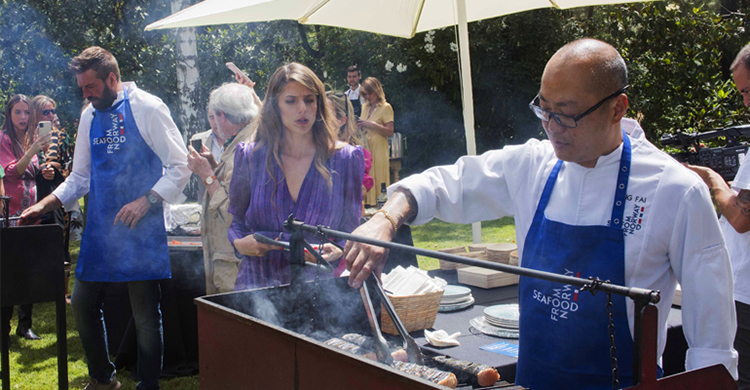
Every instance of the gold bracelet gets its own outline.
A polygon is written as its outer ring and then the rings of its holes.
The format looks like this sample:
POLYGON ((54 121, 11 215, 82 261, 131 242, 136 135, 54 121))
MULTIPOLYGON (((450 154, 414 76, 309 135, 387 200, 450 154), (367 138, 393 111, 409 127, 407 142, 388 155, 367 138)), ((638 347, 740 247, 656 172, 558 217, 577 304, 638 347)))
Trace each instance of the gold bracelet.
POLYGON ((389 220, 393 227, 395 233, 397 230, 397 224, 395 220, 386 210, 380 209, 373 214, 373 216, 379 213, 383 213, 384 216, 389 220))

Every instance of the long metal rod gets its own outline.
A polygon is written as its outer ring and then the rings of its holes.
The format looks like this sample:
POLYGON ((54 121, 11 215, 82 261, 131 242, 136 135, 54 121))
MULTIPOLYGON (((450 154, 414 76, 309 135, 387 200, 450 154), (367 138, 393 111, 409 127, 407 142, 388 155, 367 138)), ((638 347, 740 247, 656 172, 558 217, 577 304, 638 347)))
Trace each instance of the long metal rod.
POLYGON ((401 250, 418 255, 426 256, 463 264, 501 271, 522 276, 526 276, 569 285, 596 291, 603 291, 629 297, 634 300, 638 300, 648 303, 658 303, 660 299, 660 292, 634 287, 626 287, 607 283, 601 284, 595 283, 591 280, 573 277, 498 263, 474 259, 410 246, 396 243, 367 238, 338 231, 325 227, 308 225, 295 220, 291 223, 297 228, 310 232, 321 232, 331 237, 394 249, 401 250))

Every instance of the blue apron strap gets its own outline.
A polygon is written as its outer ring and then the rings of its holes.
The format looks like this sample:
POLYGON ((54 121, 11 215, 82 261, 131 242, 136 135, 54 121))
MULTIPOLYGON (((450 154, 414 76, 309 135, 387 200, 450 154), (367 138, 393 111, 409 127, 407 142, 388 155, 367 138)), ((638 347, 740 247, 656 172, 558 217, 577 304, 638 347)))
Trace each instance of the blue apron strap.
POLYGON ((550 174, 548 178, 544 188, 543 193, 537 207, 537 212, 545 210, 552 193, 558 174, 563 162, 562 160, 558 160, 550 174))
POLYGON ((625 203, 627 195, 627 190, 631 160, 631 143, 629 138, 623 129, 623 147, 618 175, 617 185, 611 219, 611 226, 617 228, 621 228, 623 220, 625 203))

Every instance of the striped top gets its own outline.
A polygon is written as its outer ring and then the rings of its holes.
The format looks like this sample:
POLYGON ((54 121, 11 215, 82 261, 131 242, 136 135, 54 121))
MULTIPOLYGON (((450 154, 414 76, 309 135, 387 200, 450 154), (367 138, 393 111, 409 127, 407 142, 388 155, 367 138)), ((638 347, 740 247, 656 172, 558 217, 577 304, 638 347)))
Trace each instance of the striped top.
MULTIPOLYGON (((278 184, 274 192, 274 181, 266 169, 266 159, 270 150, 263 144, 254 152, 255 143, 241 143, 237 146, 229 195, 230 202, 229 211, 232 215, 232 223, 228 232, 230 242, 256 232, 275 239, 282 233, 281 241, 288 241, 290 234, 283 228, 283 223, 292 212, 296 218, 310 225, 323 225, 340 231, 351 232, 359 225, 362 208, 362 195, 361 190, 364 172, 364 155, 361 146, 344 145, 325 163, 332 176, 331 188, 312 163, 303 181, 296 204, 292 199, 281 168, 272 158, 272 172, 278 184)), ((291 278, 289 252, 274 250, 261 257, 241 256, 242 261, 234 290, 240 290, 288 284, 291 278)), ((312 245, 319 242, 317 238, 306 233, 306 238, 312 245)), ((339 268, 337 274, 344 269, 339 268)))

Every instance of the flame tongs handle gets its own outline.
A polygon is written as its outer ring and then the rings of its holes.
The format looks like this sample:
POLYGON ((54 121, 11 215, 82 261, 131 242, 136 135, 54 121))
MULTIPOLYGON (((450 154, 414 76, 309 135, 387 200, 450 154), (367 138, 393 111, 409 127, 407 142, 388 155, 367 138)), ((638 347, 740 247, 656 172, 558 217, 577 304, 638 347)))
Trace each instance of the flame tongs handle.
MULTIPOLYGON (((322 256, 304 239, 303 245, 307 251, 313 255, 316 259, 318 263, 314 264, 305 262, 305 267, 316 268, 320 265, 325 271, 333 273, 334 269, 329 262, 322 258, 322 256)), ((290 242, 278 241, 270 238, 259 233, 253 233, 253 236, 256 241, 266 244, 281 247, 285 251, 290 251, 290 242)))
POLYGON ((395 308, 386 294, 381 282, 378 278, 371 274, 371 278, 375 281, 376 290, 380 297, 382 303, 392 320, 400 336, 402 337, 409 362, 424 365, 424 358, 418 345, 414 339, 410 336, 395 310, 395 308))
POLYGON ((362 286, 360 288, 360 293, 362 297, 368 319, 372 330, 375 350, 378 361, 390 365, 393 361, 392 355, 390 353, 387 342, 381 332, 377 320, 374 307, 367 288, 367 281, 364 281, 362 286))

